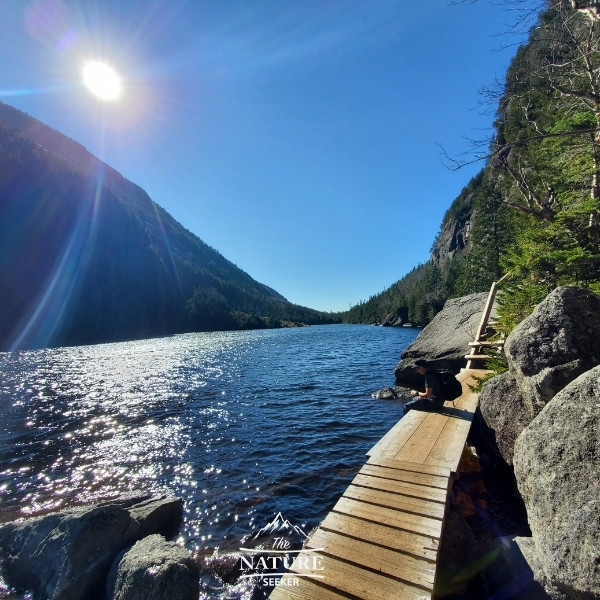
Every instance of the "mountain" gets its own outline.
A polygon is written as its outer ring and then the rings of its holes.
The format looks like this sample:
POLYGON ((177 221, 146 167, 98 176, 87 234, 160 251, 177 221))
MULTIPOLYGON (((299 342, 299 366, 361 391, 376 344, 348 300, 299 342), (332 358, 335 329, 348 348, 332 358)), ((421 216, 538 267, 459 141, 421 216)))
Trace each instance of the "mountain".
POLYGON ((501 288, 499 325, 506 334, 529 313, 551 290, 564 285, 579 285, 600 292, 600 88, 597 84, 597 75, 600 70, 600 13, 593 8, 597 3, 578 3, 561 0, 548 0, 540 4, 546 9, 536 15, 533 8, 523 8, 528 17, 520 22, 535 22, 526 43, 519 47, 507 71, 505 81, 484 92, 488 100, 498 102, 492 140, 483 141, 465 161, 465 166, 481 159, 482 169, 451 204, 444 217, 427 263, 420 265, 385 291, 350 309, 343 317, 347 322, 379 322, 398 326, 407 322, 426 325, 449 298, 488 290, 492 282, 507 276, 501 288))
POLYGON ((258 282, 184 228, 141 189, 87 151, 83 146, 18 110, 0 102, 0 288, 3 293, 3 308, 0 320, 0 350, 77 344, 155 336, 180 332, 281 326, 292 322, 311 324, 332 322, 334 316, 292 304, 273 289, 258 282))

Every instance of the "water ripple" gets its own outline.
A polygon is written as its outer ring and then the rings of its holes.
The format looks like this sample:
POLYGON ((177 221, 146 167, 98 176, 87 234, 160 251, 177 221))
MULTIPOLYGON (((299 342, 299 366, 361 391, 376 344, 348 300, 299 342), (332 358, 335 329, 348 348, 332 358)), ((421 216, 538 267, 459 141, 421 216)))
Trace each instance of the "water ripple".
MULTIPOLYGON (((189 548, 206 556, 218 551, 234 550, 278 512, 310 530, 325 516, 361 465, 366 451, 401 415, 400 405, 370 398, 372 392, 392 382, 394 365, 417 331, 365 326, 329 326, 286 330, 189 334, 134 342, 0 354, 0 409, 4 418, 0 431, 0 521, 77 504, 115 497, 125 491, 149 491, 174 494, 184 499, 185 516, 180 538, 189 548)), ((240 598, 249 593, 247 586, 231 586, 217 590, 208 580, 204 585, 203 597, 240 598)))

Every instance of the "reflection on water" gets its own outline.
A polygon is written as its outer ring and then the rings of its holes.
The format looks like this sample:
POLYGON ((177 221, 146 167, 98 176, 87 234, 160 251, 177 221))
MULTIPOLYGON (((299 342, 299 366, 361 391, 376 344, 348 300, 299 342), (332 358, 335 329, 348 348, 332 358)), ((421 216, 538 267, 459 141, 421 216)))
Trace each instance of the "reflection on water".
MULTIPOLYGON (((183 497, 186 513, 180 539, 189 548, 205 555, 238 549, 249 536, 279 512, 308 531, 323 518, 363 462, 366 450, 401 417, 401 407, 384 400, 373 400, 369 394, 393 381, 393 368, 404 348, 417 336, 415 330, 360 326, 330 326, 285 330, 191 334, 133 342, 1 354, 0 407, 4 419, 0 429, 0 521, 112 497, 127 491, 150 491, 183 497)), ((242 597, 248 590, 239 586, 218 591, 205 581, 206 597, 242 597)))

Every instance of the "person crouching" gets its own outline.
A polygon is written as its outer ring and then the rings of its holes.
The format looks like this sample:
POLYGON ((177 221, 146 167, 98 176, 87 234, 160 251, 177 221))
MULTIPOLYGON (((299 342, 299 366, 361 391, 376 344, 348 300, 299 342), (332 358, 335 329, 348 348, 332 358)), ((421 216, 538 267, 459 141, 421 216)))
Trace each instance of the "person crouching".
POLYGON ((428 363, 424 360, 418 360, 414 363, 418 373, 424 376, 424 381, 425 391, 421 392, 414 390, 409 391, 414 397, 404 405, 404 415, 408 413, 410 410, 415 409, 426 411, 436 411, 443 407, 444 401, 442 396, 441 385, 439 378, 436 372, 428 367, 428 363))

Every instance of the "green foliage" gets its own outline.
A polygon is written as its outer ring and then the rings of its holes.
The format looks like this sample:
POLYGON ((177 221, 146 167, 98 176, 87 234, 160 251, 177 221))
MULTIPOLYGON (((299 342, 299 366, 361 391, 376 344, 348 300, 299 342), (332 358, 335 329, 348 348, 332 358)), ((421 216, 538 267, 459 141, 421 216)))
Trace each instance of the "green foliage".
POLYGON ((348 312, 347 320, 369 322, 382 321, 388 314, 399 314, 404 307, 411 322, 422 325, 427 323, 448 298, 486 290, 506 273, 511 273, 499 297, 500 328, 507 334, 557 285, 578 285, 600 290, 600 86, 596 80, 600 68, 600 21, 594 21, 572 9, 570 3, 556 0, 548 3, 549 9, 540 15, 538 25, 532 29, 528 43, 519 48, 507 72, 506 82, 498 97, 498 109, 491 158, 486 166, 462 191, 447 211, 432 249, 433 257, 439 256, 438 246, 441 238, 458 225, 471 224, 467 247, 455 252, 451 259, 421 265, 388 289, 348 312))

